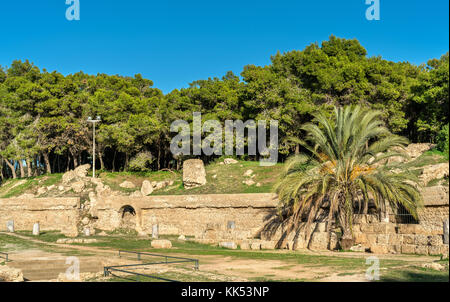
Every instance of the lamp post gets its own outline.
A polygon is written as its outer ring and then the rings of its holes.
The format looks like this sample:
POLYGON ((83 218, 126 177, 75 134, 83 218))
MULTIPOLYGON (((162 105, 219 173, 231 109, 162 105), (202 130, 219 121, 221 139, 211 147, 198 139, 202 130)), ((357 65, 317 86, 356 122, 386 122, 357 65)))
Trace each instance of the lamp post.
POLYGON ((96 123, 101 122, 101 120, 100 116, 97 116, 94 120, 90 115, 87 120, 87 122, 89 122, 93 124, 93 173, 92 177, 95 178, 95 129, 96 123))

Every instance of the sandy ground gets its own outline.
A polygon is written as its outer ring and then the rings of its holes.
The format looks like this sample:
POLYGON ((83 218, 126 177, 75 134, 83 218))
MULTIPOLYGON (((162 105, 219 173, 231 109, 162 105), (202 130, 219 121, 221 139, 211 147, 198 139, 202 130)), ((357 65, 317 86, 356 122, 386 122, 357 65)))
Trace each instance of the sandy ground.
MULTIPOLYGON (((325 265, 306 265, 288 261, 264 259, 245 259, 233 257, 206 255, 195 256, 200 262, 200 271, 194 271, 190 268, 180 267, 154 266, 143 271, 145 273, 163 273, 168 272, 193 275, 210 280, 224 281, 283 280, 298 280, 340 282, 367 282, 364 272, 360 270, 336 272, 336 268, 325 265)), ((17 237, 45 245, 45 251, 39 249, 11 251, 10 256, 12 261, 9 265, 22 268, 25 274, 28 268, 30 276, 33 276, 33 269, 37 271, 40 267, 49 271, 48 279, 53 279, 56 272, 63 271, 67 254, 59 251, 69 252, 74 250, 81 254, 78 256, 85 272, 97 272, 102 271, 103 266, 139 263, 136 259, 131 259, 126 257, 118 258, 117 251, 107 250, 99 248, 64 244, 48 243, 21 235, 8 233, 8 235, 17 237), (84 256, 83 253, 88 253, 94 256, 84 256)), ((438 257, 406 255, 377 255, 380 259, 403 260, 412 265, 437 260, 438 257)), ((339 253, 328 251, 318 252, 302 251, 303 254, 319 255, 337 257, 360 258, 362 262, 370 254, 360 253, 339 253)), ((288 251, 270 251, 274 253, 293 253, 288 251)), ((41 277, 46 275, 34 273, 37 276, 41 277)), ((9 246, 10 250, 14 250, 14 246, 9 246)), ((192 258, 192 254, 184 256, 192 258)), ((182 257, 184 255, 176 254, 182 257)))

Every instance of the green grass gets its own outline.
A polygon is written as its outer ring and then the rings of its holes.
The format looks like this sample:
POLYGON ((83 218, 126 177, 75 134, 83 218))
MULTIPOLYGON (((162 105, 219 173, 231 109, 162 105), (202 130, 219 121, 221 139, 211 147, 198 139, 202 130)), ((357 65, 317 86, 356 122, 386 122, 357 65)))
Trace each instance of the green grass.
POLYGON ((34 193, 38 187, 45 187, 49 186, 54 185, 60 182, 62 178, 63 173, 57 173, 53 174, 49 174, 41 175, 37 177, 20 179, 12 179, 8 181, 0 187, 0 198, 9 198, 19 196, 25 193, 34 193), (20 182, 24 182, 18 185, 16 184, 20 182))
POLYGON ((269 167, 260 166, 258 161, 239 161, 238 163, 229 165, 221 165, 218 161, 205 166, 207 183, 203 186, 186 190, 183 186, 181 175, 176 179, 174 184, 170 189, 155 191, 151 195, 172 195, 195 194, 225 194, 248 193, 266 193, 271 192, 273 185, 282 171, 283 165, 279 164, 269 167), (254 177, 252 178, 255 183, 254 185, 248 186, 242 183, 246 178, 242 175, 249 169, 253 170, 254 177), (259 187, 255 186, 258 181, 262 185, 259 187), (216 178, 212 178, 215 174, 216 178))
POLYGON ((448 269, 445 271, 438 271, 430 269, 419 267, 410 267, 407 268, 388 270, 380 275, 380 282, 449 282, 449 273, 448 269))

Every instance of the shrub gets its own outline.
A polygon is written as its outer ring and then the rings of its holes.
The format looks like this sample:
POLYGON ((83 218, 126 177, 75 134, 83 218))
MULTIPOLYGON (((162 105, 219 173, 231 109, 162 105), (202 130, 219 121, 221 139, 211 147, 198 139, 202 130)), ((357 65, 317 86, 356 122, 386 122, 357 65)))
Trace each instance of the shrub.
POLYGON ((152 163, 154 159, 151 153, 147 151, 144 151, 139 153, 132 158, 129 163, 129 169, 130 171, 139 172, 146 172, 151 170, 151 163, 152 163))
POLYGON ((443 152, 447 157, 448 159, 449 155, 449 124, 448 124, 444 126, 443 126, 441 130, 439 132, 437 138, 437 149, 443 152))

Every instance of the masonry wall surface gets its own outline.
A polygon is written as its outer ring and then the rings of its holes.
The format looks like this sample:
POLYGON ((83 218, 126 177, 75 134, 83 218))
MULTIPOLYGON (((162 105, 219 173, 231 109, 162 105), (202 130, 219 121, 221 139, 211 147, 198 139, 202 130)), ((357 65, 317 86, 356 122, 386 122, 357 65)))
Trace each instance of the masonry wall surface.
POLYGON ((79 210, 80 200, 77 196, 72 198, 18 198, 0 199, 0 230, 6 230, 6 225, 8 221, 13 220, 14 224, 15 230, 26 230, 31 231, 35 223, 39 222, 40 230, 58 230, 70 237, 78 235, 77 228, 77 224, 79 220, 79 210))

